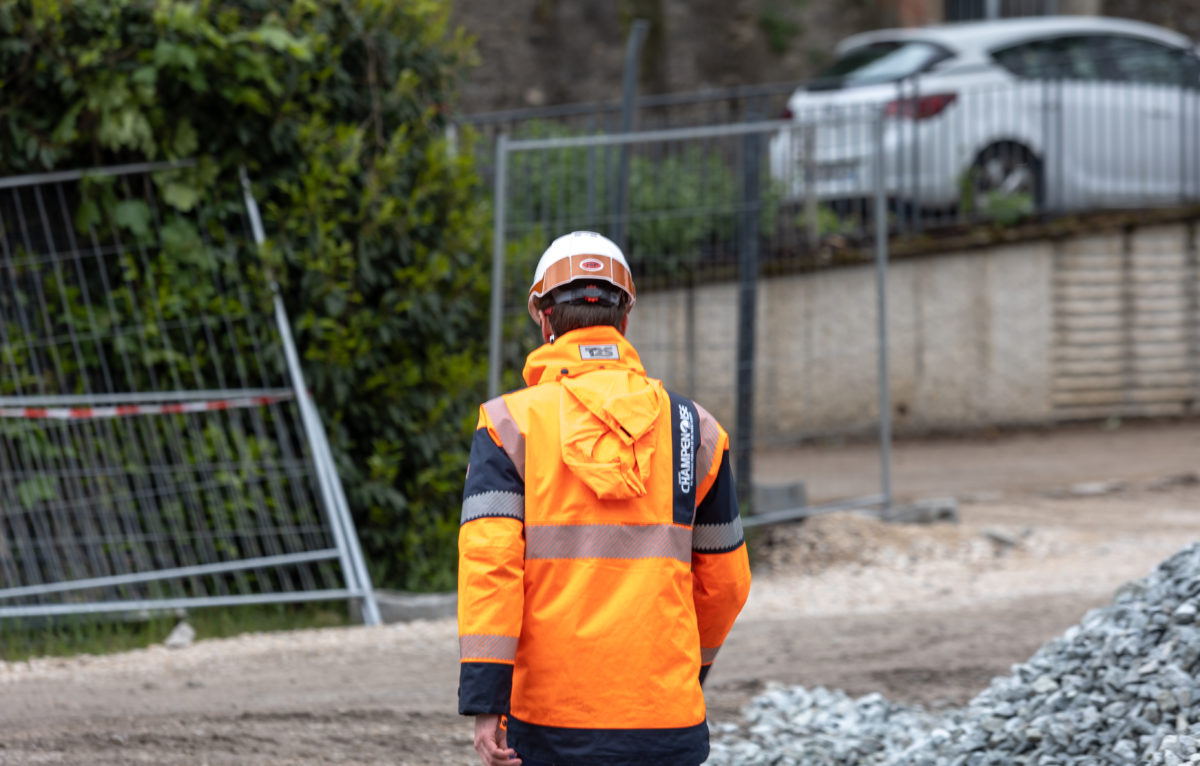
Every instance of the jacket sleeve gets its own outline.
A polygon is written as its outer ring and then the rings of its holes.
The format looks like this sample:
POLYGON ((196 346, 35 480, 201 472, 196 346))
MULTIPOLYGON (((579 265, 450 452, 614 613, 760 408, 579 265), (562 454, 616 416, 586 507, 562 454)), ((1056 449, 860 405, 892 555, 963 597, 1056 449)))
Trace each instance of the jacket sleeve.
POLYGON ((700 679, 702 684, 710 667, 748 596, 750 584, 750 568, 729 457, 728 436, 712 416, 698 406, 700 423, 700 442, 697 473, 701 478, 697 493, 697 506, 693 529, 692 562, 694 602, 698 619, 701 651, 700 679))
POLYGON ((459 713, 465 715, 507 713, 523 609, 524 519, 523 440, 501 398, 483 404, 471 448, 460 523, 458 585, 458 615, 460 658, 459 713))

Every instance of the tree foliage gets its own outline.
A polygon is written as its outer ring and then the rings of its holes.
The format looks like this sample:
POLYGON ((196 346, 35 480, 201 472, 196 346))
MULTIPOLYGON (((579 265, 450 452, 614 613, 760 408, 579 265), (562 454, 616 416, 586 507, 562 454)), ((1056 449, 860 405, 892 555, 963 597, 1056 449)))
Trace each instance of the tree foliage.
MULTIPOLYGON (((5 175, 197 156, 201 162, 160 182, 161 199, 179 212, 223 200, 225 207, 206 214, 235 218, 237 167, 246 166, 264 215, 269 241, 258 264, 244 272, 258 295, 267 288, 266 274, 281 284, 310 386, 329 432, 336 460, 377 583, 413 589, 447 588, 452 584, 458 503, 469 435, 486 373, 487 212, 469 150, 457 151, 444 139, 444 107, 470 54, 469 41, 448 30, 447 4, 433 0, 21 0, 0 4, 0 171, 5 175)), ((153 299, 181 312, 201 296, 189 266, 164 243, 166 260, 153 299)), ((142 212, 135 205, 116 212, 117 225, 137 230, 142 212)), ((75 224, 84 225, 90 212, 84 199, 75 224)))

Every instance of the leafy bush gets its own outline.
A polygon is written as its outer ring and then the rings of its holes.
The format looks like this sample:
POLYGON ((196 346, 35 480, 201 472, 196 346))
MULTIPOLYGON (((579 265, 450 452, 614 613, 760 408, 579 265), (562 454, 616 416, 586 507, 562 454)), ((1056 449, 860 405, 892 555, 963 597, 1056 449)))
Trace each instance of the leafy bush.
MULTIPOLYGON (((311 388, 328 429, 336 460, 377 584, 414 589, 447 588, 452 584, 458 503, 469 435, 486 373, 487 212, 468 151, 453 152, 443 139, 443 109, 470 50, 462 36, 447 36, 447 5, 426 0, 345 0, 341 2, 245 0, 21 0, 0 5, 0 70, 5 119, 0 125, 0 172, 7 174, 197 156, 203 161, 160 182, 159 195, 178 212, 204 207, 203 215, 239 232, 243 226, 235 170, 245 164, 263 209, 270 240, 261 260, 242 258, 238 275, 256 303, 266 300, 268 276, 281 284, 311 388)), ((231 300, 197 277, 214 267, 188 227, 179 227, 155 256, 157 289, 128 297, 150 308, 186 313, 210 301, 231 300)), ((77 209, 75 225, 85 229, 90 211, 107 205, 100 188, 77 209)), ((117 225, 147 225, 135 204, 122 210, 117 225)), ((163 370, 190 360, 158 359, 163 370)))
MULTIPOLYGON (((669 143, 650 143, 630 149, 626 221, 626 253, 635 274, 663 278, 668 282, 686 281, 704 259, 721 253, 731 258, 735 247, 742 184, 737 165, 721 153, 721 146, 704 147, 669 143)), ((599 146, 514 152, 509 159, 506 218, 509 237, 524 238, 534 233, 558 233, 578 229, 593 229, 610 235, 622 211, 616 211, 614 191, 618 178, 621 146, 599 146)), ((760 233, 774 228, 782 193, 764 170, 761 174, 760 233)), ((561 125, 534 121, 523 127, 522 139, 567 138, 581 134, 561 125)), ((538 249, 512 265, 518 273, 531 273, 538 249)))
POLYGON ((689 146, 684 152, 653 159, 635 156, 630 169, 630 218, 628 238, 630 257, 645 273, 681 278, 687 270, 694 269, 701 256, 719 242, 730 242, 736 230, 737 185, 732 171, 718 154, 689 146))

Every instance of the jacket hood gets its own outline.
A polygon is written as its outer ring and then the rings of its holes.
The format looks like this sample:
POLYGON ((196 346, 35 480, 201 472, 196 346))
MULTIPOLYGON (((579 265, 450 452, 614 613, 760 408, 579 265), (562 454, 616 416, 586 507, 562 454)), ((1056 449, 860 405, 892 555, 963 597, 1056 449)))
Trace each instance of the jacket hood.
POLYGON ((562 458, 571 471, 603 500, 629 499, 646 495, 651 461, 655 445, 654 430, 662 408, 661 383, 648 379, 636 351, 615 328, 594 327, 573 331, 530 353, 524 371, 525 380, 531 385, 557 381, 561 386, 559 414, 562 458))

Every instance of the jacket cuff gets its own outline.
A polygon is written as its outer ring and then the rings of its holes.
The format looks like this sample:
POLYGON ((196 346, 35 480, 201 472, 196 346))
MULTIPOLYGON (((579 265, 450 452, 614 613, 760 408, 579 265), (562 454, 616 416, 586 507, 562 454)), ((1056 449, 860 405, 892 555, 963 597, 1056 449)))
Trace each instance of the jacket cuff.
POLYGON ((508 714, 513 672, 513 664, 488 662, 462 662, 460 666, 459 701, 458 712, 462 715, 508 714))

